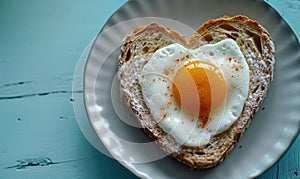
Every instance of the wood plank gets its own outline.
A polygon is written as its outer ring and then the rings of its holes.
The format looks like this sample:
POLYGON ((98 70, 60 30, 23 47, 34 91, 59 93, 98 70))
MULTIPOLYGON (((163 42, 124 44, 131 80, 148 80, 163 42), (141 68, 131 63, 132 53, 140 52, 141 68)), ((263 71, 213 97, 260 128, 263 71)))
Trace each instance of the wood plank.
POLYGON ((0 126, 5 126, 1 132, 0 141, 2 141, 0 147, 0 178, 5 177, 15 177, 22 176, 23 179, 31 176, 39 176, 48 175, 52 178, 75 177, 84 178, 88 176, 94 178, 98 176, 112 176, 116 177, 125 176, 132 177, 132 175, 115 161, 103 155, 89 144, 84 137, 78 127, 74 114, 72 104, 69 100, 71 96, 70 94, 55 94, 47 96, 39 96, 17 99, 11 99, 0 102, 0 109, 8 109, 2 112, 3 117, 0 121, 0 126), (13 168, 7 168, 18 164, 17 160, 35 159, 41 157, 49 157, 52 161, 57 164, 30 166, 21 169, 13 168), (114 170, 121 171, 114 174, 114 170), (16 112, 16 106, 20 106, 16 112))

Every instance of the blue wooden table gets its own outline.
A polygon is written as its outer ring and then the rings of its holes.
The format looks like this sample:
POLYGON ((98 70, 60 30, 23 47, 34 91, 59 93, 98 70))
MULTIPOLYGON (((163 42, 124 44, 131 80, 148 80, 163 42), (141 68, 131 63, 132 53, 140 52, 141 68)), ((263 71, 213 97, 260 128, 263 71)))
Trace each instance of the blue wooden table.
MULTIPOLYGON (((126 0, 114 0, 110 1, 100 0, 28 0, 24 1, 16 0, 1 0, 0 5, 0 178, 114 178, 118 177, 133 178, 135 177, 116 161, 100 153, 86 140, 77 123, 73 108, 74 100, 73 93, 82 94, 82 91, 76 91, 72 89, 73 76, 76 65, 82 52, 88 44, 97 34, 106 21, 126 0)), ((282 158, 259 178, 300 178, 300 135, 282 158)), ((300 38, 300 0, 283 1, 279 0, 267 0, 271 5, 277 9, 295 31, 296 35, 300 38)))

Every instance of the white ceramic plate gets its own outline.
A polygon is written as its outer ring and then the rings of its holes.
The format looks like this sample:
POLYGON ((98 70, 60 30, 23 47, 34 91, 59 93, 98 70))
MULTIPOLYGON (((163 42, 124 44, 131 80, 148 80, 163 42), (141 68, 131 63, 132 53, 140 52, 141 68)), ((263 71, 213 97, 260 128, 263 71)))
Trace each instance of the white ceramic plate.
POLYGON ((199 178, 251 178, 259 175, 275 163, 289 147, 298 133, 300 128, 300 53, 299 42, 289 26, 275 10, 265 2, 256 0, 247 0, 243 1, 237 0, 222 1, 214 0, 207 1, 203 0, 145 0, 141 1, 129 1, 113 14, 97 37, 91 49, 86 65, 84 75, 84 100, 87 113, 91 124, 97 135, 113 157, 137 176, 143 178, 199 178), (225 15, 236 15, 243 14, 259 22, 269 31, 274 41, 277 50, 274 80, 263 104, 263 109, 256 114, 250 126, 237 146, 232 152, 221 164, 214 168, 200 171, 194 171, 170 158, 163 156, 153 143, 149 142, 143 133, 131 119, 130 114, 119 101, 118 84, 116 79, 117 67, 117 58, 120 52, 119 47, 125 35, 130 33, 136 26, 146 24, 155 21, 180 32, 188 37, 192 34, 193 30, 209 19, 215 18, 225 15))

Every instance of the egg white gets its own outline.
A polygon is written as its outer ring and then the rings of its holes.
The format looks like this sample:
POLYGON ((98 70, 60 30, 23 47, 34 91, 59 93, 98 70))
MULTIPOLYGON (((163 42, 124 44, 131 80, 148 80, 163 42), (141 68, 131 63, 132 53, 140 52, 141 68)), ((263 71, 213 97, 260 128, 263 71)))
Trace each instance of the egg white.
POLYGON ((236 42, 231 39, 226 39, 214 44, 208 44, 192 50, 186 48, 179 44, 172 44, 156 51, 142 69, 139 80, 142 90, 143 98, 153 117, 164 131, 172 135, 178 143, 188 146, 199 146, 206 145, 209 141, 211 137, 226 130, 237 120, 241 113, 248 95, 250 76, 250 71, 246 61, 236 42), (227 95, 224 103, 219 110, 212 113, 210 121, 205 128, 198 127, 201 122, 197 117, 184 112, 180 108, 172 95, 172 82, 178 70, 185 64, 195 60, 208 61, 216 66, 222 73, 226 83, 227 89, 227 95))

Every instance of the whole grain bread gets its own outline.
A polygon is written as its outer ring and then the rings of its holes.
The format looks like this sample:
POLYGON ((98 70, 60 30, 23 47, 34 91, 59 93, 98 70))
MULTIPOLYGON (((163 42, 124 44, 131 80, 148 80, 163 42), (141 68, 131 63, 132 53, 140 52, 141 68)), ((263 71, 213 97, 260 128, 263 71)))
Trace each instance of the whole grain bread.
POLYGON ((208 21, 199 27, 189 41, 186 41, 184 36, 173 30, 168 29, 157 23, 153 23, 146 26, 137 27, 131 34, 126 37, 121 47, 121 52, 119 60, 119 69, 120 89, 122 97, 126 104, 130 106, 138 121, 144 131, 151 140, 155 140, 160 148, 170 156, 187 165, 193 168, 201 169, 213 167, 220 163, 230 152, 234 148, 248 126, 255 113, 257 112, 265 97, 271 81, 272 81, 275 61, 275 48, 269 33, 260 25, 256 22, 244 16, 235 16, 233 17, 225 16, 218 19, 208 21), (237 121, 226 131, 211 138, 210 142, 206 146, 198 147, 191 147, 178 144, 172 136, 164 132, 157 124, 143 100, 143 96, 138 79, 140 72, 153 53, 158 49, 173 43, 179 43, 188 48, 193 49, 205 44, 214 43, 230 37, 237 42, 250 68, 250 79, 249 94, 241 114, 237 121))

